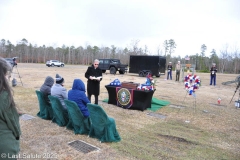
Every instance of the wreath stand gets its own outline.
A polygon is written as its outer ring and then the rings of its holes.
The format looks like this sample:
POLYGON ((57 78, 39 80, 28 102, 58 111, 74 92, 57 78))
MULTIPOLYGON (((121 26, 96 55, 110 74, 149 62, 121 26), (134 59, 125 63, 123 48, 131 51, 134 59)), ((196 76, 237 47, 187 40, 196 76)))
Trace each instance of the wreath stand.
POLYGON ((185 123, 190 123, 190 120, 193 119, 189 117, 193 116, 194 113, 195 115, 196 111, 196 104, 197 104, 196 100, 196 96, 195 92, 194 95, 189 95, 189 94, 187 91, 186 94, 182 102, 182 107, 184 103, 187 96, 193 96, 194 99, 192 103, 193 103, 193 113, 192 111, 193 114, 192 115, 190 114, 187 118, 189 119, 185 120, 185 123))

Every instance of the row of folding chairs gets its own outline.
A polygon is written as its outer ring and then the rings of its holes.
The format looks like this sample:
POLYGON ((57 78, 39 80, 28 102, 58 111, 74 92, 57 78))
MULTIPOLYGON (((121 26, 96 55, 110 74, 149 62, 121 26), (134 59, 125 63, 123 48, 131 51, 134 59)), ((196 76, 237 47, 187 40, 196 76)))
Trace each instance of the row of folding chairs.
POLYGON ((46 120, 50 120, 60 126, 65 127, 70 130, 73 130, 75 134, 85 134, 92 138, 96 138, 102 142, 117 142, 121 140, 121 138, 116 128, 116 124, 114 118, 108 117, 106 113, 101 106, 94 104, 88 103, 87 106, 90 116, 88 117, 84 117, 77 104, 73 101, 68 100, 64 100, 67 110, 63 107, 60 101, 57 97, 49 95, 48 97, 51 103, 48 103, 42 92, 35 90, 38 98, 40 111, 36 115, 41 118, 46 120))

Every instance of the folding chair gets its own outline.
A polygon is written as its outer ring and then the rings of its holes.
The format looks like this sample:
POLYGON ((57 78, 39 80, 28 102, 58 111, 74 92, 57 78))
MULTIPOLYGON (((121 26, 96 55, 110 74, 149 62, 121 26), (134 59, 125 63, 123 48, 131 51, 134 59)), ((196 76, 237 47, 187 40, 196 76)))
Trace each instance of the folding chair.
POLYGON ((89 134, 89 138, 90 137, 96 138, 100 140, 100 142, 117 142, 121 140, 121 138, 116 128, 115 120, 112 118, 107 116, 107 115, 101 106, 94 104, 88 103, 87 106, 90 113, 90 118, 92 123, 91 126, 89 134))
POLYGON ((76 102, 68 100, 64 100, 66 106, 67 106, 69 118, 69 123, 68 121, 67 128, 69 129, 73 129, 75 134, 89 134, 91 124, 90 122, 90 118, 88 117, 84 117, 78 106, 76 102))
POLYGON ((46 101, 46 98, 45 98, 43 93, 37 90, 35 91, 36 93, 38 98, 39 106, 40 111, 37 114, 37 116, 43 119, 50 120, 54 119, 53 118, 53 111, 52 107, 50 103, 46 101))
POLYGON ((50 95, 48 96, 51 102, 52 107, 54 115, 53 119, 52 120, 53 122, 58 124, 60 126, 65 126, 67 125, 69 120, 68 115, 68 111, 65 109, 64 108, 61 103, 59 99, 57 98, 59 97, 52 96, 50 95))

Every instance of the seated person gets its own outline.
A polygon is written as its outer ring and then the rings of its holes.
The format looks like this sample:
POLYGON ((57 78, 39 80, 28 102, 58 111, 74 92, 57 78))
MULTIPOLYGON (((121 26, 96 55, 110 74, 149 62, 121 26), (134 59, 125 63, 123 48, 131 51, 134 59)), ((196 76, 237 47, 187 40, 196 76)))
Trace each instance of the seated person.
POLYGON ((64 100, 68 98, 67 90, 63 87, 64 80, 65 79, 60 76, 58 75, 60 74, 56 74, 56 84, 52 86, 51 91, 51 95, 57 97, 58 97, 62 105, 65 109, 67 109, 65 104, 64 101, 64 100))
POLYGON ((51 95, 51 87, 52 87, 54 83, 54 79, 50 76, 47 76, 44 83, 41 87, 40 90, 43 94, 44 95, 44 99, 49 103, 50 103, 50 101, 48 97, 48 95, 51 95))
POLYGON ((89 116, 89 112, 87 107, 87 103, 91 103, 90 102, 85 93, 86 92, 84 83, 79 79, 75 79, 73 83, 72 89, 70 91, 69 89, 68 96, 68 100, 70 100, 76 102, 84 117, 88 117, 89 116))

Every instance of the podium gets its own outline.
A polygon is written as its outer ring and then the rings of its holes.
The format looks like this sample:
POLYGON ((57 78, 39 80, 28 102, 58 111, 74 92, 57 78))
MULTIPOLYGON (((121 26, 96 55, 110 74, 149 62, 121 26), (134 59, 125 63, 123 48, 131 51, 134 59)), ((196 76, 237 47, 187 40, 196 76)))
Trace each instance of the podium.
MULTIPOLYGON (((156 90, 149 90, 145 91, 139 90, 133 90, 133 96, 132 101, 133 101, 132 105, 128 109, 140 110, 143 111, 147 109, 147 108, 151 108, 151 103, 152 97, 155 91, 156 90)), ((106 85, 105 88, 107 89, 108 93, 108 104, 112 104, 117 106, 117 93, 116 88, 119 86, 114 86, 106 85)))

